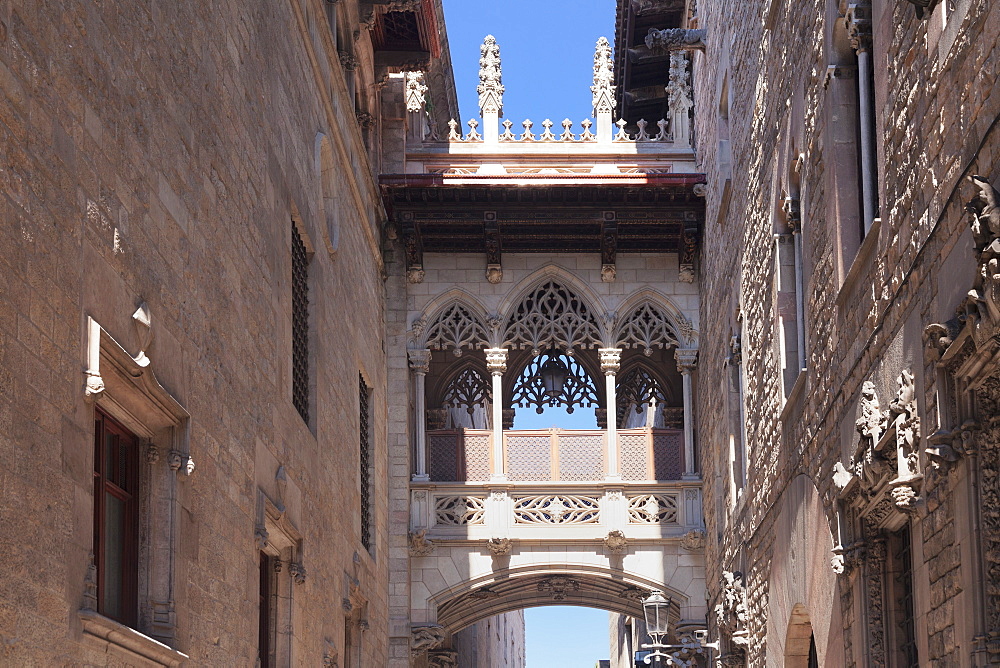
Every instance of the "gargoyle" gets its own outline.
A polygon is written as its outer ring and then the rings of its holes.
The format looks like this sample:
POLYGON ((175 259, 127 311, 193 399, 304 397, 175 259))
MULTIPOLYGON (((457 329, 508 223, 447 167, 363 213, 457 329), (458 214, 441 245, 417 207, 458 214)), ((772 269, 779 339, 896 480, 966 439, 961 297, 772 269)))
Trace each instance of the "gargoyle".
POLYGON ((650 29, 645 39, 645 43, 648 48, 656 52, 684 50, 699 50, 704 51, 705 45, 706 29, 667 28, 662 30, 650 29))

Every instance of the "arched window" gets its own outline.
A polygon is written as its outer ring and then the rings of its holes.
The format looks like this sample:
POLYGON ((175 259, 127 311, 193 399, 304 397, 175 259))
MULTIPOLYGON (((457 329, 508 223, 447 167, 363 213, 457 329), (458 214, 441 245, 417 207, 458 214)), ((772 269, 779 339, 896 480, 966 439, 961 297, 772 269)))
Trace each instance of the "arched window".
POLYGON ((573 413, 575 407, 595 407, 600 405, 597 388, 590 374, 577 359, 557 352, 546 352, 532 358, 524 367, 513 386, 511 405, 521 407, 534 407, 537 413, 541 414, 546 406, 550 407, 563 406, 568 413, 573 413), (560 366, 565 379, 558 391, 547 389, 541 372, 547 364, 560 366))
POLYGON ((441 406, 444 429, 491 429, 490 415, 491 397, 490 382, 482 370, 471 364, 460 366, 447 382, 441 396, 441 406))
POLYGON ((670 410, 674 403, 670 387, 644 364, 639 363, 632 366, 617 377, 617 428, 625 429, 643 427, 670 428, 683 428, 683 408, 670 410))

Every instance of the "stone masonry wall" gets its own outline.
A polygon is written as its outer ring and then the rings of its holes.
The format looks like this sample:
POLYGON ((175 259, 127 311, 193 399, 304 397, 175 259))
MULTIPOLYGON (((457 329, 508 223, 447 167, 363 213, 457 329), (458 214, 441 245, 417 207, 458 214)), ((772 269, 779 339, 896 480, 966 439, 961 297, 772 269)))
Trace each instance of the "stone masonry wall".
POLYGON ((0 345, 0 483, 6 498, 0 510, 7 537, 0 544, 0 663, 7 665, 124 665, 138 660, 108 644, 83 642, 79 617, 92 538, 93 406, 84 401, 85 316, 94 317, 132 355, 140 349, 130 316, 142 301, 152 314, 151 367, 162 385, 190 412, 189 452, 197 468, 179 482, 180 508, 176 579, 176 646, 198 665, 254 665, 257 649, 257 488, 284 496, 285 516, 302 535, 305 584, 294 585, 292 615, 277 630, 292 637, 291 665, 317 665, 335 654, 345 666, 343 599, 354 581, 368 628, 360 637, 359 665, 385 665, 387 646, 386 367, 377 192, 320 1, 134 3, 111 0, 66 2, 2 0, 0 4, 0 345), (313 399, 312 425, 305 424, 291 403, 290 222, 295 216, 313 253, 309 270, 313 399), (373 558, 360 544, 358 449, 358 371, 373 388, 374 498, 373 558), (279 466, 287 480, 275 486, 279 466))
MULTIPOLYGON (((781 665, 782 657, 768 652, 774 639, 766 636, 771 555, 779 536, 772 529, 784 490, 795 475, 805 472, 819 490, 832 532, 836 536, 833 464, 850 461, 858 438, 853 428, 862 381, 874 380, 884 409, 895 392, 895 379, 904 367, 915 372, 923 437, 937 429, 935 369, 923 360, 923 326, 950 319, 972 284, 975 267, 964 204, 975 194, 964 177, 979 173, 996 185, 1000 179, 1000 97, 995 92, 1000 69, 1000 9, 994 3, 972 0, 938 6, 927 20, 918 20, 907 1, 876 0, 873 4, 874 61, 881 220, 857 250, 840 243, 850 216, 839 206, 857 196, 845 181, 836 153, 844 140, 837 78, 829 79, 827 66, 835 61, 833 38, 843 20, 838 3, 704 0, 698 4, 699 27, 708 28, 707 51, 695 60, 696 135, 709 185, 704 242, 700 262, 702 343, 698 375, 701 388, 723 386, 736 305, 742 304, 742 340, 747 396, 748 482, 740 500, 729 498, 728 423, 706 417, 726 414, 722 393, 699 392, 698 411, 709 542, 706 555, 714 605, 722 570, 746 571, 750 665, 781 665), (804 247, 807 369, 785 402, 775 299, 773 234, 794 158, 804 156, 798 172, 804 247), (728 62, 728 120, 718 114, 728 62), (731 140, 732 168, 728 174, 720 141, 731 140)), ((960 467, 928 489, 926 512, 912 518, 916 634, 921 665, 970 665, 976 614, 970 564, 959 559, 965 518, 974 511, 967 502, 968 471, 960 467)), ((840 578, 846 665, 872 665, 861 575, 840 578)), ((819 647, 821 666, 829 648, 819 647)))

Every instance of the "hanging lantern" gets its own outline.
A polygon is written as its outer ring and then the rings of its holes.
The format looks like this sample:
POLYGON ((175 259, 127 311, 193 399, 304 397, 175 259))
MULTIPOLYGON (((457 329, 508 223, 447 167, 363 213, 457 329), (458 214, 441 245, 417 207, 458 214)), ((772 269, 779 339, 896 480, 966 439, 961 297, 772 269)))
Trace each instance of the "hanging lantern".
POLYGON ((554 400, 562 394, 563 388, 569 373, 568 367, 557 357, 550 355, 549 358, 542 366, 539 372, 545 392, 550 400, 554 400))

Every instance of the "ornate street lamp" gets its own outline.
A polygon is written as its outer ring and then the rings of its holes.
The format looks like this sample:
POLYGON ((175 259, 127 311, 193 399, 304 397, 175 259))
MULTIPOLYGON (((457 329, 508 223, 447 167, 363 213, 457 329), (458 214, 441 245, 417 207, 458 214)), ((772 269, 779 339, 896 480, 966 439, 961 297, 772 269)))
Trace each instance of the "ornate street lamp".
POLYGON ((664 596, 661 590, 653 590, 648 597, 643 600, 643 606, 647 632, 653 642, 642 647, 654 650, 644 658, 644 662, 648 664, 656 657, 658 665, 661 657, 666 657, 668 665, 673 665, 673 657, 663 652, 668 646, 663 644, 663 639, 669 632, 669 625, 668 614, 671 603, 670 599, 664 596))
POLYGON ((564 385, 569 373, 568 367, 557 357, 550 353, 548 359, 542 366, 539 372, 546 395, 553 400, 559 397, 562 393, 564 385))

